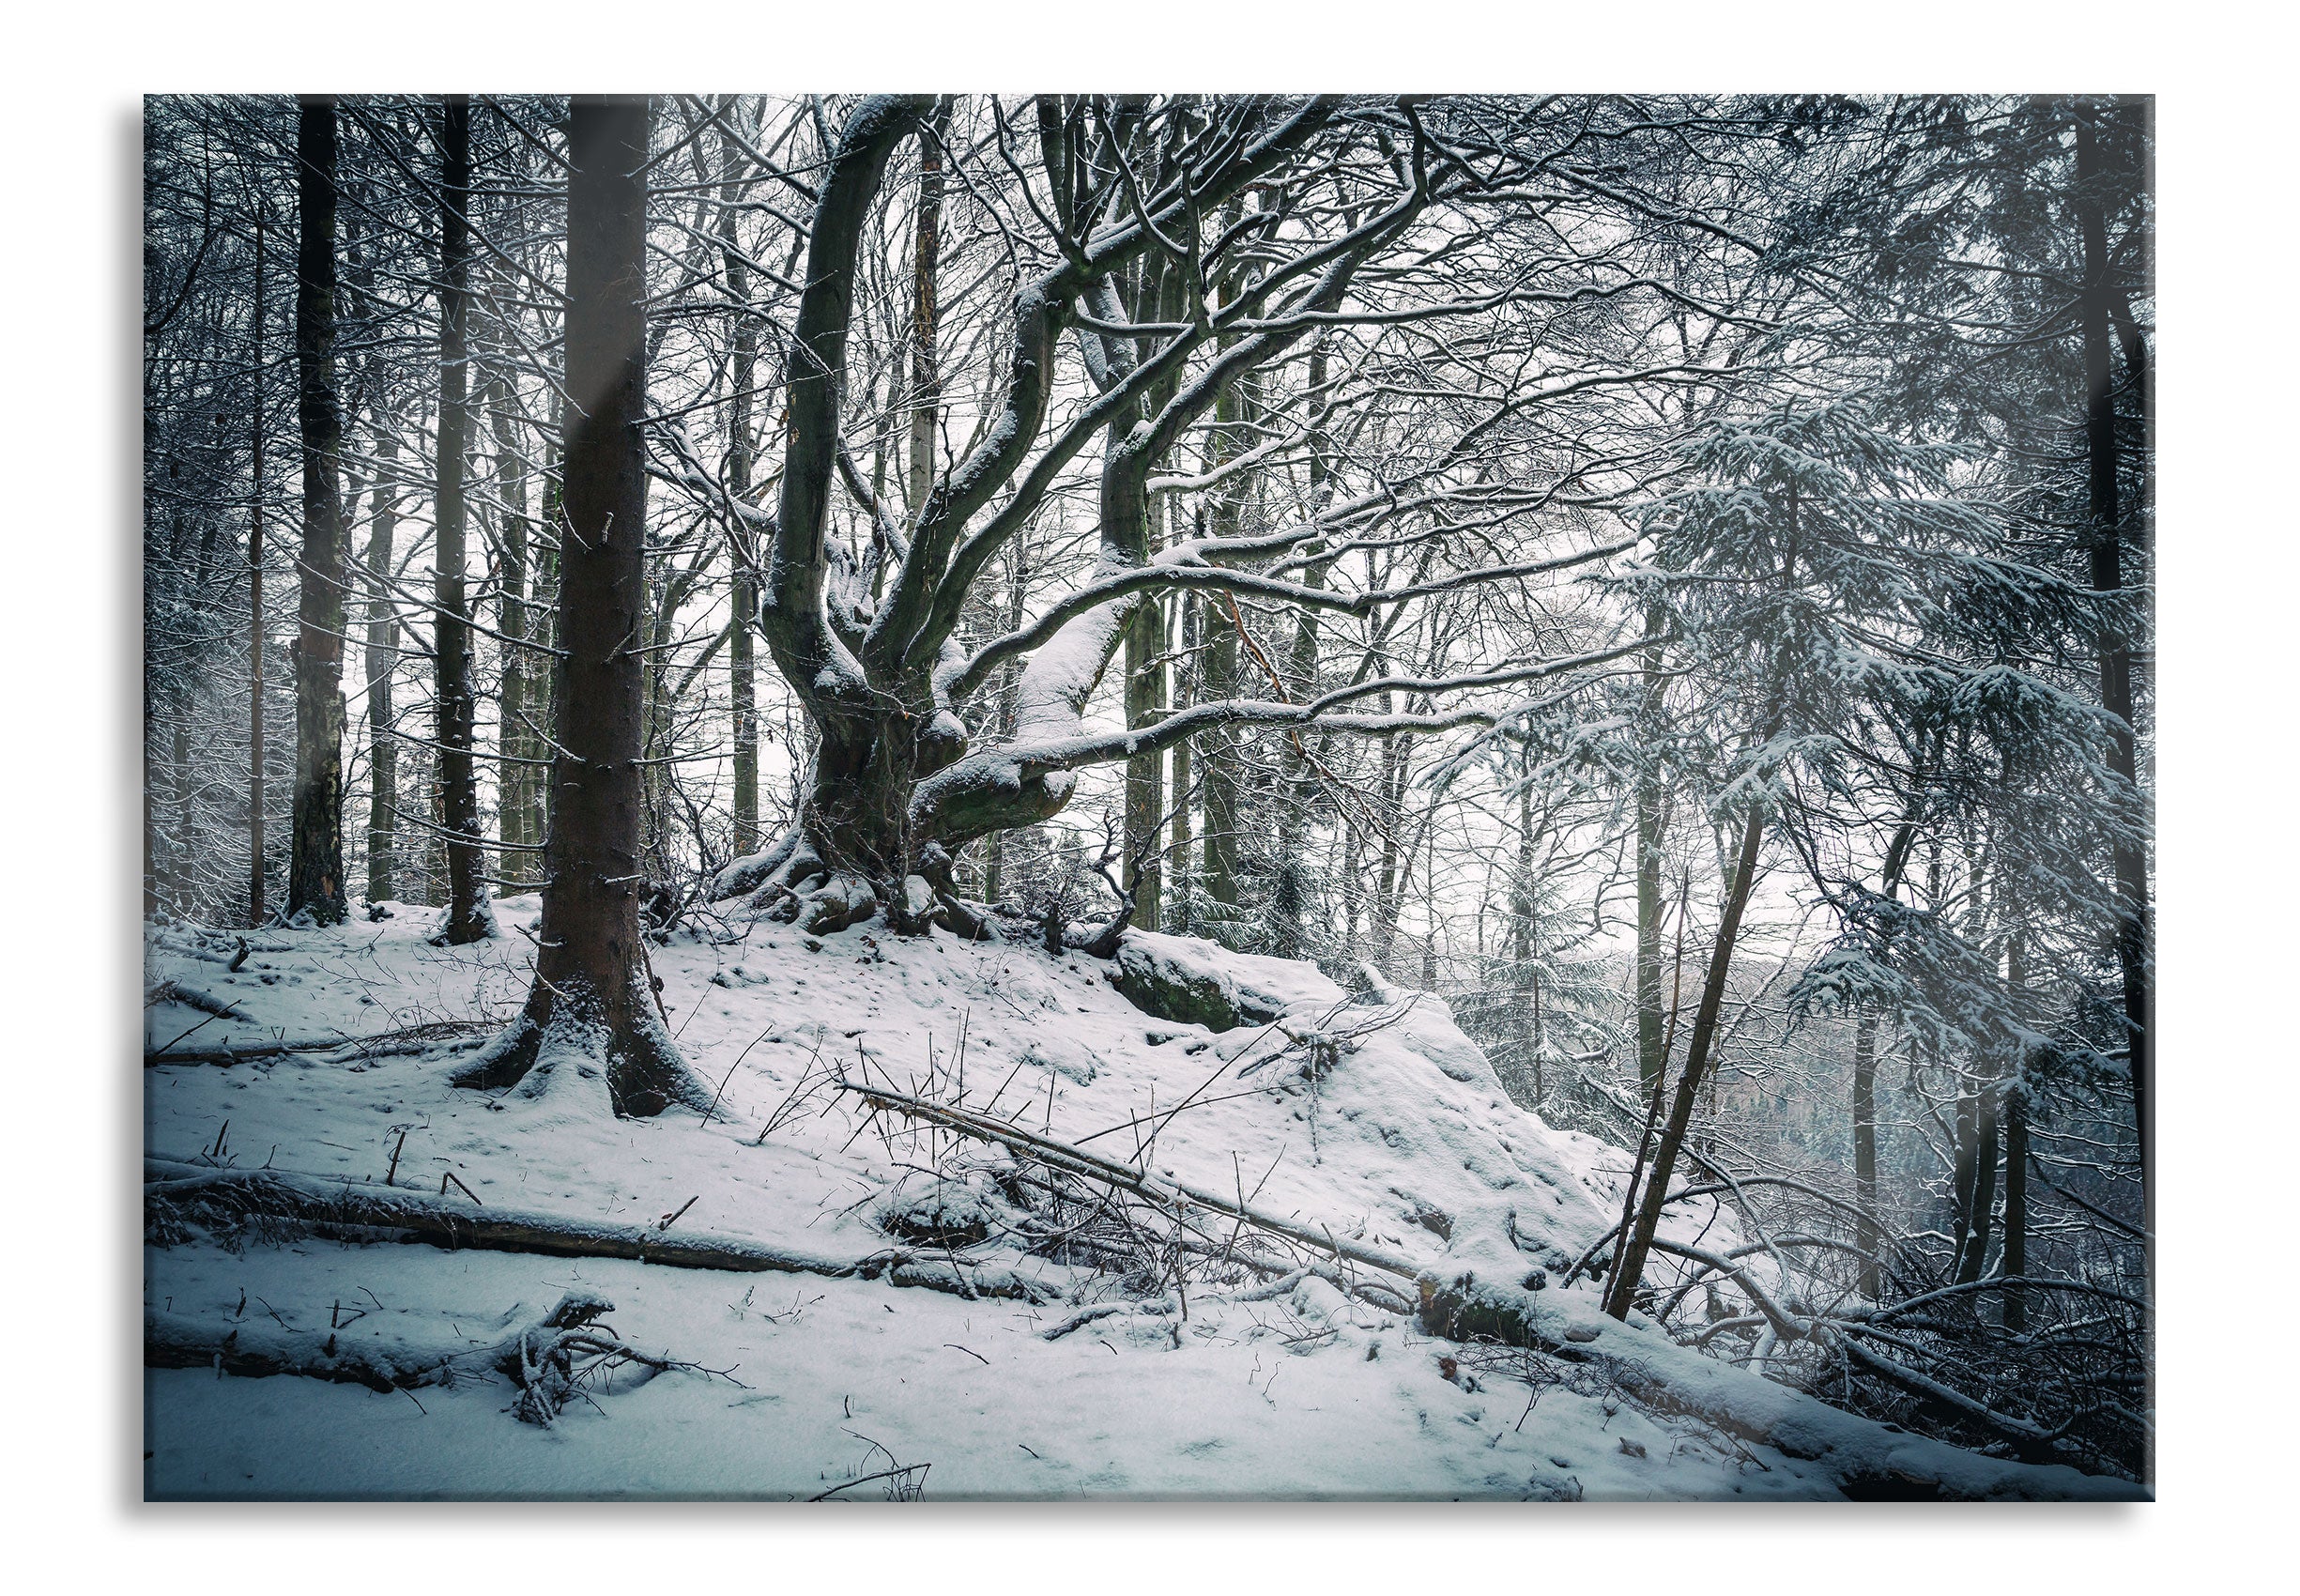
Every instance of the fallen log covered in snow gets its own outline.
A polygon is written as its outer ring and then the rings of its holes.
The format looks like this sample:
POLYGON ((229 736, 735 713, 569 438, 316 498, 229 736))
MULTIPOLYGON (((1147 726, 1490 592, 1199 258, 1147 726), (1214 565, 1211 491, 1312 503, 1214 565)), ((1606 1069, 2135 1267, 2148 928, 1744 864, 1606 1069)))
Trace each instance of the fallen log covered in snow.
POLYGON ((858 1257, 814 1252, 737 1237, 467 1204, 417 1192, 268 1170, 230 1170, 146 1156, 146 1211, 228 1217, 259 1216, 326 1226, 402 1232, 439 1246, 566 1256, 609 1258, 680 1267, 744 1272, 783 1272, 880 1279, 962 1295, 1047 1300, 1053 1288, 995 1265, 969 1267, 969 1261, 888 1250, 858 1257))
POLYGON ((2044 1499, 2146 1500, 2150 1493, 2130 1481, 2085 1473, 2068 1466, 1996 1459, 1838 1409, 1792 1388, 1678 1344, 1663 1334, 1603 1315, 1593 1298, 1559 1292, 1534 1293, 1463 1276, 1449 1283, 1426 1275, 1421 1281, 1422 1326, 1434 1334, 1526 1347, 1565 1360, 1595 1365, 1626 1394, 1646 1406, 1686 1416, 1796 1458, 1821 1462, 1850 1483, 1880 1496, 2005 1500, 2044 1499))
POLYGON ((2063 1466, 1996 1459, 1880 1424, 1601 1312, 1593 1302, 1566 1294, 1495 1286, 1463 1275, 1449 1284, 1403 1255, 1335 1236, 1329 1226, 1304 1223, 1107 1159, 996 1117, 858 1082, 841 1082, 840 1088, 869 1101, 1152 1201, 1186 1201, 1286 1239, 1410 1282, 1419 1298, 1421 1328, 1447 1339, 1524 1346, 1565 1360, 1595 1364, 1622 1390, 1648 1407, 1686 1414, 1732 1435, 1802 1459, 1817 1460, 1879 1494, 1987 1499, 2145 1499, 2140 1486, 2063 1466))
POLYGON ((546 1315, 492 1343, 422 1345, 381 1334, 355 1335, 348 1327, 322 1332, 245 1322, 225 1327, 178 1314, 147 1312, 145 1328, 145 1364, 157 1369, 207 1368, 242 1377, 295 1375, 361 1385, 381 1391, 446 1386, 500 1375, 521 1392, 514 1410, 523 1421, 547 1426, 592 1373, 631 1362, 652 1373, 686 1366, 637 1351, 595 1323, 615 1305, 591 1292, 569 1292, 546 1315))

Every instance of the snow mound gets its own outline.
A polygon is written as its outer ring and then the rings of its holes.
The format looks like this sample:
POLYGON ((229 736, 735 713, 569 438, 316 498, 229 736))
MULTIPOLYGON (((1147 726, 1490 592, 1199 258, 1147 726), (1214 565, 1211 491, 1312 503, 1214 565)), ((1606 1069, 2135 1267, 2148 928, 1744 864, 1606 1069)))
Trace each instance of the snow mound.
MULTIPOLYGON (((996 1152, 868 1107, 841 1080, 990 1113, 1164 1180, 1197 1187, 1508 1297, 1533 1319, 1620 1340, 1667 1379, 1764 1383, 1606 1320, 1561 1271, 1618 1217, 1630 1155, 1518 1109, 1439 999, 1369 984, 1352 993, 1306 964, 1233 954, 1202 941, 1130 933, 1115 960, 860 926, 820 937, 760 922, 727 942, 682 935, 651 951, 671 1032, 717 1100, 711 1113, 624 1121, 554 1096, 548 1109, 447 1084, 461 1051, 518 1010, 538 902, 498 902, 505 939, 435 949, 422 912, 333 929, 264 933, 235 970, 236 938, 170 930, 148 943, 147 1049, 221 1058, 146 1070, 147 1152, 396 1188, 496 1208, 740 1239, 860 1271, 739 1276, 632 1261, 318 1241, 159 1235, 147 1252, 146 1312, 223 1327, 260 1313, 284 1331, 327 1333, 354 1311, 421 1345, 481 1337, 520 1307, 590 1289, 617 1302, 616 1333, 697 1368, 570 1407, 547 1436, 502 1418, 508 1392, 477 1387, 405 1397, 299 1378, 222 1380, 204 1369, 148 1372, 149 1488, 155 1495, 802 1496, 878 1492, 877 1475, 927 1463, 926 1496, 1831 1497, 1884 1454, 1835 1435, 1818 1460, 1723 1435, 1703 1404, 1630 1404, 1591 1369, 1507 1348, 1478 1356, 1311 1274, 1176 1292, 1062 1264, 1008 1241, 1018 1198, 996 1152)), ((1972 1457, 1970 1493, 2080 1494, 2101 1483, 1972 1457)), ((1672 1226, 1726 1228, 1706 1202, 1673 1208, 1672 1226)))

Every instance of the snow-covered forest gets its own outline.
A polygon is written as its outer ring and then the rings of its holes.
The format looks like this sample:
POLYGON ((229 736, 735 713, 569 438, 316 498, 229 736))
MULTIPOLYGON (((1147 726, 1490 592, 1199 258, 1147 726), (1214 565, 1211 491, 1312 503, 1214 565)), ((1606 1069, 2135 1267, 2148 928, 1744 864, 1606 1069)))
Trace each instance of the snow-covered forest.
POLYGON ((2103 97, 153 97, 144 123, 145 1472, 152 1496, 2131 1498, 2154 1487, 2154 121, 2149 100, 2103 97))

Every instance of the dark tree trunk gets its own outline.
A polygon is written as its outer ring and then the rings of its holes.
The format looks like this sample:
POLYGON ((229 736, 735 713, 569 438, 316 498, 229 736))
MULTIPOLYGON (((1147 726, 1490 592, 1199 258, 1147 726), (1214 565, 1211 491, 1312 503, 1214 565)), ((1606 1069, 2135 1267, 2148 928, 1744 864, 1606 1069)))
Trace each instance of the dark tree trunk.
POLYGON ((1982 1278, 1993 1229, 2000 1133, 2000 1089, 1996 1082, 1985 1080, 1978 1084, 1973 1099, 1973 1155, 1961 1249, 1955 1278, 1959 1283, 1970 1283, 1982 1278))
POLYGON ((524 892, 529 847, 542 841, 528 831, 536 766, 529 761, 541 758, 537 742, 528 728, 529 664, 524 643, 528 633, 530 536, 528 517, 526 468, 514 435, 514 392, 499 376, 489 386, 501 513, 501 576, 497 616, 502 641, 498 694, 498 831, 502 844, 498 871, 502 896, 524 892))
POLYGON ((1519 1032, 1518 1057, 1523 1061, 1515 1070, 1525 1106, 1539 1108, 1542 1096, 1537 959, 1534 822, 1532 756, 1529 749, 1520 754, 1516 858, 1510 898, 1512 986, 1519 1032))
MULTIPOLYGON (((2102 188, 2105 178, 2092 115, 2079 115, 2077 128, 2077 195, 2086 274, 2079 311, 2086 391, 2089 545, 2092 586, 2101 592, 2119 592, 2124 585, 2116 405, 2111 365, 2110 321, 2117 297, 2111 280, 2102 188)), ((2122 978, 2145 1215, 2153 1213, 2153 1003, 2146 852, 2141 837, 2120 834, 2112 856, 2120 908, 2115 945, 2122 978)), ((2138 789, 2131 645, 2120 624, 2105 625, 2099 641, 2102 703, 2118 725, 2111 738, 2109 763, 2116 775, 2138 789)))
POLYGON ((558 634, 563 652, 553 807, 535 983, 522 1019, 456 1077, 459 1084, 542 1091, 564 1077, 601 1078, 618 1113, 651 1116, 676 1100, 701 1109, 710 1096, 681 1061, 652 992, 640 929, 642 657, 633 646, 644 628, 646 477, 640 430, 645 406, 645 234, 651 110, 645 100, 577 97, 571 102, 562 523, 558 634))
MULTIPOLYGON (((1161 931, 1163 875, 1159 832, 1164 816, 1164 753, 1152 751, 1135 755, 1127 761, 1124 809, 1124 869, 1132 870, 1140 861, 1131 925, 1146 931, 1161 931)), ((1130 729, 1152 725, 1162 712, 1165 694, 1164 610, 1156 601, 1138 605, 1127 623, 1125 645, 1125 721, 1130 729)), ((1148 552, 1155 553, 1159 542, 1153 528, 1148 552)))
MULTIPOLYGON (((1195 758, 1189 740, 1175 744, 1171 752, 1172 836, 1166 864, 1174 888, 1171 913, 1162 914, 1162 923, 1175 934, 1190 935, 1194 928, 1194 883, 1192 793, 1200 779, 1194 771, 1195 758)), ((1198 597, 1186 593, 1177 596, 1175 609, 1181 664, 1173 671, 1173 712, 1179 713, 1195 700, 1198 597)))
MULTIPOLYGON (((728 640, 732 729, 732 855, 739 859, 757 852, 760 845, 759 816, 759 726, 756 700, 754 632, 759 596, 754 573, 758 546, 746 524, 738 519, 730 530, 735 542, 730 597, 731 629, 728 640)), ((726 290, 737 307, 732 325, 731 399, 728 414, 728 491, 737 503, 748 502, 755 460, 754 388, 757 378, 758 325, 749 309, 749 271, 744 257, 734 246, 736 207, 744 187, 734 176, 737 151, 731 137, 722 135, 722 161, 729 176, 722 186, 724 249, 722 262, 726 290)))
POLYGON ((944 100, 919 133, 920 182, 913 255, 913 282, 912 400, 908 439, 909 513, 914 520, 924 506, 934 479, 934 444, 940 411, 937 338, 938 320, 937 280, 940 253, 940 212, 944 184, 943 137, 949 124, 950 107, 944 100))
POLYGON ((296 335, 303 476, 299 635, 296 645, 297 752, 286 913, 324 925, 340 923, 347 913, 342 834, 344 706, 341 679, 345 622, 344 517, 339 471, 342 421, 334 385, 337 115, 333 100, 308 97, 301 106, 299 130, 299 260, 296 335))
MULTIPOLYGON (((560 533, 563 529, 562 503, 563 463, 556 462, 544 472, 535 538, 531 549, 530 639, 545 649, 557 649, 560 533)), ((536 758, 553 759, 559 735, 558 713, 564 695, 557 658, 544 654, 543 667, 528 681, 528 715, 536 758)), ((551 784, 547 768, 529 780, 527 790, 529 811, 523 829, 529 843, 546 844, 550 829, 551 784)), ((555 394, 546 437, 557 448, 564 434, 564 402, 555 394)), ((543 856, 529 852, 522 877, 540 884, 531 863, 543 856)))
POLYGON ((1876 1083, 1876 1041, 1879 1020, 1875 1014, 1863 1012, 1857 1021, 1851 1094, 1851 1114, 1857 1204, 1861 1211, 1857 1222, 1857 1243, 1863 1255, 1861 1265, 1861 1291, 1871 1302, 1880 1299, 1882 1283, 1876 1259, 1883 1239, 1870 1217, 1877 1212, 1878 1191, 1876 1083))
MULTIPOLYGON (((2007 1092, 2004 1108, 2005 1155, 2002 1275, 2010 1279, 2025 1278, 2028 1222, 2027 1169, 2030 1144, 2026 1088, 2017 1081, 2007 1092)), ((2015 1332, 2025 1330, 2027 1324, 2026 1294, 2021 1287, 2007 1287, 2003 1299, 2004 1327, 2015 1332)))
POLYGON ((1706 1075, 1710 1052, 1718 1029, 1736 939, 1754 884, 1764 829, 1762 812, 1753 806, 1745 821, 1740 847, 1729 880, 1728 892, 1670 1114, 1655 1150, 1634 1225, 1626 1243, 1619 1270, 1604 1310, 1617 1319, 1625 1318, 1635 1297, 1666 1198, 1676 1161, 1682 1151, 1706 1075))
MULTIPOLYGON (((1661 969, 1663 801, 1659 775, 1649 772, 1639 775, 1635 792, 1637 932, 1635 987, 1639 1073, 1642 1093, 1649 1099, 1658 1089, 1665 1068, 1661 969)), ((1646 652, 1643 710, 1648 722, 1657 722, 1664 685, 1659 646, 1646 652)), ((1658 637, 1664 629, 1666 620, 1657 607, 1648 609, 1646 635, 1658 637)))
POLYGON ((397 787, 397 740, 394 734, 393 674, 397 659, 396 613, 384 580, 392 570, 398 502, 396 436, 387 424, 376 427, 377 471, 373 492, 367 564, 370 572, 363 656, 370 736, 371 801, 369 806, 367 897, 371 904, 397 898, 395 876, 397 787))
POLYGON ((254 289, 252 315, 252 397, 250 414, 251 471, 250 575, 250 827, 249 924, 262 925, 266 913, 265 763, 264 468, 265 271, 265 230, 259 207, 254 227, 254 289))
POLYGON ((443 107, 440 219, 442 260, 435 560, 435 656, 440 822, 444 835, 449 907, 436 941, 451 946, 483 940, 495 932, 485 887, 485 854, 481 837, 474 750, 476 709, 467 587, 467 512, 465 483, 470 437, 468 352, 469 273, 468 209, 470 182, 469 106, 465 97, 450 97, 443 107))

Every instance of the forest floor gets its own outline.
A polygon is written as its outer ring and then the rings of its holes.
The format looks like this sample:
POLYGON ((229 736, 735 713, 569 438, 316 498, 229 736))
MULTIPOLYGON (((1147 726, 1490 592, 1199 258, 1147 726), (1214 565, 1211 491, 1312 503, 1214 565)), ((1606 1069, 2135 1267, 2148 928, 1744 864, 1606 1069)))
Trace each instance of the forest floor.
MULTIPOLYGON (((246 1052, 235 1062, 146 1067, 146 1152, 157 1159, 298 1174, 678 1235, 733 1236, 836 1261, 883 1255, 905 1220, 1001 1219, 991 1149, 912 1128, 827 1084, 834 1074, 1012 1114, 1047 1135, 1405 1256, 1434 1275, 1547 1284, 1618 1216, 1629 1155, 1517 1109, 1438 1000, 1395 991, 1355 1003, 1312 967, 1136 934, 1134 957, 1178 977, 1216 982, 1284 1021, 1217 1031, 1148 1015, 1112 986, 1111 963, 1021 944, 895 937, 869 926, 818 939, 763 922, 728 942, 684 935, 651 951, 670 1026, 698 1076, 722 1094, 714 1114, 615 1119, 601 1083, 566 1077, 538 1095, 455 1089, 456 1023, 507 1020, 526 994, 537 900, 500 902, 501 938, 455 951, 427 945, 437 912, 399 905, 384 922, 256 934, 235 973, 236 936, 167 927, 147 936, 146 1051, 246 1052), (268 1043, 375 1036, 439 1025, 424 1051, 257 1053, 268 1043)), ((2128 1495, 2117 1482, 1999 1462, 1873 1426, 1772 1388, 1820 1440, 1785 1450, 1626 1393, 1596 1365, 1463 1347, 1313 1277, 1254 1301, 1253 1281, 1159 1290, 989 1245, 968 1251, 978 1280, 1026 1280, 1035 1302, 809 1273, 735 1274, 631 1261, 336 1240, 285 1225, 238 1234, 169 1233, 146 1248, 146 1312, 214 1327, 480 1347, 575 1290, 605 1296, 621 1340, 684 1367, 611 1373, 545 1427, 514 1421, 512 1388, 485 1377, 409 1391, 192 1368, 146 1373, 146 1493, 155 1497, 1134 1497, 1830 1498, 1878 1472, 1880 1456, 1971 1495, 2128 1495), (1051 1340, 1046 1335, 1094 1306, 1111 1310, 1051 1340)), ((1725 1217, 1694 1203, 1672 1224, 1717 1237, 1725 1217)), ((1750 1385, 1756 1379, 1662 1344, 1657 1351, 1750 1385)), ((1546 1293, 1586 1317, 1590 1290, 1546 1293)))

